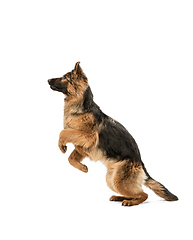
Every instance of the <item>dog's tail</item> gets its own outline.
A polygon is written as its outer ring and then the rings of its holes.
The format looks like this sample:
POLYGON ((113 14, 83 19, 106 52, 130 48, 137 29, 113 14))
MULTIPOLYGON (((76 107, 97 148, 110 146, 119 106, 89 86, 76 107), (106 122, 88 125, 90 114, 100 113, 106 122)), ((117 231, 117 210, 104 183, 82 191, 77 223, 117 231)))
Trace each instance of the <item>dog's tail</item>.
POLYGON ((144 185, 148 187, 155 192, 156 196, 157 194, 158 196, 163 198, 168 201, 177 201, 178 199, 178 197, 173 194, 163 185, 152 178, 150 176, 147 172, 146 169, 144 169, 146 174, 147 178, 144 183, 144 185))

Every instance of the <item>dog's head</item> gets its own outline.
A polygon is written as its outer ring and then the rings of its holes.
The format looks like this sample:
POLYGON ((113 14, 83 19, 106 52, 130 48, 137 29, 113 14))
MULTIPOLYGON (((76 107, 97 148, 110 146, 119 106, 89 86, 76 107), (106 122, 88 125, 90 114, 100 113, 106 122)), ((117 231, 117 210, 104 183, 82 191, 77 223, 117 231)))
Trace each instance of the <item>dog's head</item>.
POLYGON ((62 77, 60 78, 53 78, 48 80, 48 82, 50 86, 51 89, 56 91, 61 92, 67 96, 68 98, 72 97, 76 97, 82 95, 87 87, 88 87, 88 81, 86 76, 82 70, 79 64, 81 63, 79 62, 77 62, 74 69, 70 72, 69 72, 62 77))

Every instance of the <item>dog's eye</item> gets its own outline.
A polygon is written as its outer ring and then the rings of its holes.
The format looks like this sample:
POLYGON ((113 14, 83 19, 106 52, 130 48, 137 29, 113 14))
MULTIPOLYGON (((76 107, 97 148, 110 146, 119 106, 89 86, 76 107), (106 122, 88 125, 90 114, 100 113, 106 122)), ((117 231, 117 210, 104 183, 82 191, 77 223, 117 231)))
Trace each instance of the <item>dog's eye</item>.
POLYGON ((62 81, 66 81, 65 80, 69 82, 71 84, 72 84, 72 80, 70 75, 70 79, 64 76, 62 77, 62 81))
POLYGON ((72 85, 72 79, 70 74, 70 79, 69 81, 72 85))
POLYGON ((65 77, 62 77, 61 82, 64 82, 69 80, 65 77))
POLYGON ((72 80, 70 75, 70 79, 68 78, 66 78, 67 81, 71 84, 72 84, 72 80))

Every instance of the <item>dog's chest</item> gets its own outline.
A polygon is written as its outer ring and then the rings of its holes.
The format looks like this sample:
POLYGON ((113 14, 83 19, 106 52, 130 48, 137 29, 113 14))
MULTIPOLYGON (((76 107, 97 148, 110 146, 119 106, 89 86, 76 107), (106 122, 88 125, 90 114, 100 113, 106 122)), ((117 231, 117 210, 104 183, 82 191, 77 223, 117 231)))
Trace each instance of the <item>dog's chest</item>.
POLYGON ((64 114, 64 119, 63 123, 64 129, 73 128, 72 117, 69 116, 65 116, 64 114))
POLYGON ((68 115, 64 115, 64 129, 74 129, 86 131, 93 131, 95 129, 95 125, 94 120, 92 114, 88 113, 87 114, 73 115, 74 114, 68 115))

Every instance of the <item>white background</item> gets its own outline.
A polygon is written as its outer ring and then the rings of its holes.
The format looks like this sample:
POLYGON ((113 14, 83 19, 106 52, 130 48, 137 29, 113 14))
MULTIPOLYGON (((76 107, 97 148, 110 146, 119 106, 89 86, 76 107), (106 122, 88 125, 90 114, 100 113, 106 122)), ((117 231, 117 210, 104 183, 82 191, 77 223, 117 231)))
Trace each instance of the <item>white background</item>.
POLYGON ((192 150, 193 122, 192 111, 193 99, 192 95, 193 63, 193 10, 192 1, 165 0, 159 1, 105 1, 56 1, 11 1, 1 1, 0 8, 1 40, 0 49, 0 82, 1 121, 0 128, 1 147, 0 166, 0 239, 4 240, 21 239, 52 240, 73 239, 173 239, 192 239, 192 171, 193 155, 192 150), (150 195, 146 203, 133 207, 122 207, 120 203, 109 202, 109 198, 113 193, 106 185, 105 178, 106 168, 100 163, 94 163, 85 158, 84 163, 88 166, 89 172, 85 174, 72 167, 67 159, 74 146, 69 145, 66 155, 62 154, 57 146, 58 137, 63 125, 63 94, 50 90, 46 79, 60 76, 73 69, 76 61, 81 61, 81 65, 88 78, 97 103, 105 113, 122 123, 135 138, 139 146, 143 160, 149 173, 180 198, 179 202, 165 202, 148 189, 143 190, 150 195))

